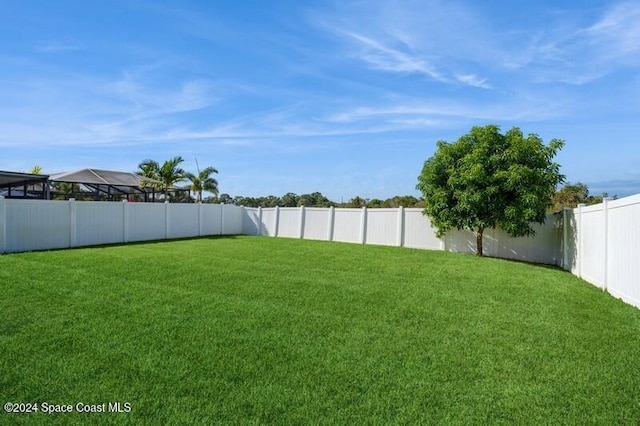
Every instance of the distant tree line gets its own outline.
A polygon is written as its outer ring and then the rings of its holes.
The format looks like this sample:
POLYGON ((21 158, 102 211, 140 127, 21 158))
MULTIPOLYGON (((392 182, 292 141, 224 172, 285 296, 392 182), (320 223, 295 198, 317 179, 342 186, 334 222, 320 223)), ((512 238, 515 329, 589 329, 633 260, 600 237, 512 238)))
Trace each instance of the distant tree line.
POLYGON ((259 197, 233 196, 226 193, 210 197, 204 199, 204 202, 213 203, 220 203, 238 205, 249 207, 298 207, 302 206, 309 207, 325 207, 360 208, 364 207, 373 208, 419 207, 424 207, 423 200, 410 195, 396 196, 384 200, 378 199, 368 199, 357 196, 346 202, 335 202, 329 199, 320 192, 316 192, 300 195, 290 192, 280 197, 272 195, 259 197))

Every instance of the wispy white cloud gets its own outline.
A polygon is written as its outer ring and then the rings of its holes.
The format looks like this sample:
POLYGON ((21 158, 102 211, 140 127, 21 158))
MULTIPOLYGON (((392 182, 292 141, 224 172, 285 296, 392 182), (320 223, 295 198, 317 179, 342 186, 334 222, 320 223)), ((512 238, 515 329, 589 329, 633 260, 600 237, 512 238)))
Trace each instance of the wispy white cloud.
POLYGON ((46 53, 56 53, 73 51, 80 50, 80 46, 75 42, 69 41, 49 40, 51 41, 44 41, 36 44, 35 49, 37 52, 46 53))
POLYGON ((329 121, 340 123, 369 122, 388 123, 395 123, 417 127, 449 127, 459 124, 460 120, 471 121, 476 120, 490 121, 498 123, 508 121, 537 121, 545 119, 562 117, 568 113, 572 108, 570 101, 554 98, 537 97, 526 94, 522 94, 512 99, 491 102, 452 100, 443 99, 426 102, 411 98, 398 99, 385 105, 358 107, 348 110, 341 111, 328 117, 329 121))
POLYGON ((558 19, 551 19, 553 12, 546 10, 549 20, 547 27, 519 22, 517 26, 495 26, 492 16, 469 4, 422 0, 397 1, 374 3, 345 2, 336 12, 315 18, 320 27, 341 38, 348 53, 370 67, 381 71, 405 74, 422 74, 434 82, 488 89, 499 89, 503 81, 517 81, 521 84, 556 83, 582 85, 593 81, 621 68, 640 66, 640 3, 633 1, 610 3, 598 18, 582 10, 557 11, 558 19), (498 73, 513 77, 507 79, 491 78, 498 73), (465 29, 451 32, 451 28, 465 29))
POLYGON ((110 80, 91 78, 80 78, 76 80, 68 80, 57 78, 24 82, 15 85, 14 90, 5 92, 5 99, 14 101, 11 108, 0 107, 0 145, 7 146, 36 143, 41 145, 58 146, 80 144, 97 146, 136 141, 151 141, 167 128, 178 125, 177 114, 194 112, 215 105, 219 100, 215 93, 215 83, 200 79, 187 80, 172 87, 167 85, 159 86, 151 82, 145 82, 144 78, 125 73, 122 78, 110 80))
POLYGON ((594 47, 599 60, 618 60, 624 63, 636 66, 640 65, 640 3, 636 1, 613 4, 600 20, 586 30, 586 35, 594 47))
POLYGON ((180 83, 178 87, 164 86, 159 87, 147 81, 150 74, 161 73, 161 70, 148 70, 146 66, 140 68, 123 72, 122 77, 114 81, 106 83, 100 91, 106 96, 128 102, 131 107, 151 115, 178 112, 191 111, 203 108, 215 103, 218 99, 213 93, 213 85, 207 80, 192 79, 180 83))
POLYGON ((360 43, 364 48, 358 55, 360 59, 374 67, 381 70, 404 73, 414 73, 423 74, 437 81, 444 82, 448 80, 438 72, 426 59, 421 57, 414 52, 405 52, 385 46, 383 42, 349 31, 343 31, 345 35, 360 43))
POLYGON ((347 56, 358 60, 375 70, 406 75, 422 75, 431 81, 448 85, 490 88, 485 79, 479 76, 474 63, 483 49, 487 55, 491 49, 483 42, 484 37, 469 37, 471 31, 485 33, 480 22, 469 9, 433 0, 395 1, 369 3, 347 2, 341 3, 339 10, 331 13, 313 15, 312 23, 338 39, 339 46, 347 56), (450 30, 452 26, 465 28, 465 34, 450 30))
POLYGON ((456 79, 460 82, 473 87, 481 88, 485 89, 489 89, 492 87, 487 82, 487 78, 481 78, 474 74, 467 74, 465 75, 455 75, 456 79))
POLYGON ((530 71, 533 81, 549 83, 556 82, 574 85, 581 85, 594 81, 620 69, 640 67, 640 3, 635 2, 612 3, 596 20, 580 25, 551 28, 544 32, 536 32, 524 51, 511 50, 505 54, 506 59, 503 64, 508 67, 512 66, 520 72, 530 71))

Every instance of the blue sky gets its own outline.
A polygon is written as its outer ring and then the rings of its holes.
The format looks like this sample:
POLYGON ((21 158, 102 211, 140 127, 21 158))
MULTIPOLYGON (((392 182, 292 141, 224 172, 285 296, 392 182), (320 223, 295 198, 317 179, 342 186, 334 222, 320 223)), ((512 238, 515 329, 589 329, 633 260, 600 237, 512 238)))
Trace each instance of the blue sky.
POLYGON ((475 125, 498 124, 505 131, 515 125, 546 140, 562 138, 567 144, 557 158, 568 181, 587 183, 594 194, 605 192, 621 196, 640 193, 640 2, 596 1, 483 2, 390 0, 380 1, 59 1, 3 1, 0 25, 0 170, 28 171, 37 163, 47 174, 88 167, 132 171, 146 158, 162 161, 179 154, 185 158, 185 168, 195 171, 195 163, 219 168, 220 192, 249 196, 320 191, 336 202, 354 197, 381 198, 413 193, 424 160, 434 154, 437 140, 454 141, 475 125))

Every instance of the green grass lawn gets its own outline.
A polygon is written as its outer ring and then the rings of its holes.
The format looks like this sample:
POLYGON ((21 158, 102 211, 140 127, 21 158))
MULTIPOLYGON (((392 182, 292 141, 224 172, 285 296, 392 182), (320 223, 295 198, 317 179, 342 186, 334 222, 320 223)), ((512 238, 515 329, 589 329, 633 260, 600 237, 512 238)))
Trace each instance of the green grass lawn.
POLYGON ((0 414, 0 423, 185 424, 239 423, 324 424, 510 423, 637 424, 640 420, 640 312, 565 272, 551 268, 443 252, 257 237, 226 237, 18 254, 0 256, 0 402, 60 404, 126 402, 132 407, 129 413, 0 414))

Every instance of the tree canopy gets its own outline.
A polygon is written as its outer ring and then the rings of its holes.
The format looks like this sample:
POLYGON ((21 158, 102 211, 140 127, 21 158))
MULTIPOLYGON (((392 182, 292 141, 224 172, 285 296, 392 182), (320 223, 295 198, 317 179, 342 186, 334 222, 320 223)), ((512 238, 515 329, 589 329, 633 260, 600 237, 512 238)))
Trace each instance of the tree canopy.
POLYGON ((473 231, 476 235, 477 255, 483 256, 482 239, 484 229, 500 227, 512 236, 531 236, 536 233, 530 223, 544 223, 547 209, 555 192, 556 186, 564 181, 564 177, 560 172, 560 165, 552 160, 565 143, 561 140, 553 138, 547 146, 537 134, 530 134, 525 137, 519 128, 514 127, 503 135, 497 125, 488 125, 483 127, 477 126, 453 143, 442 141, 437 142, 438 149, 434 156, 425 161, 422 171, 418 178, 417 189, 422 192, 425 202, 424 214, 428 215, 439 237, 452 229, 473 231))
MULTIPOLYGON (((607 193, 604 193, 600 196, 589 195, 589 190, 587 185, 578 181, 576 184, 567 183, 561 188, 557 190, 553 197, 551 211, 558 211, 564 208, 574 208, 581 204, 591 205, 601 203, 605 197, 609 197, 607 193)), ((617 196, 613 196, 612 198, 617 198, 617 196)))

